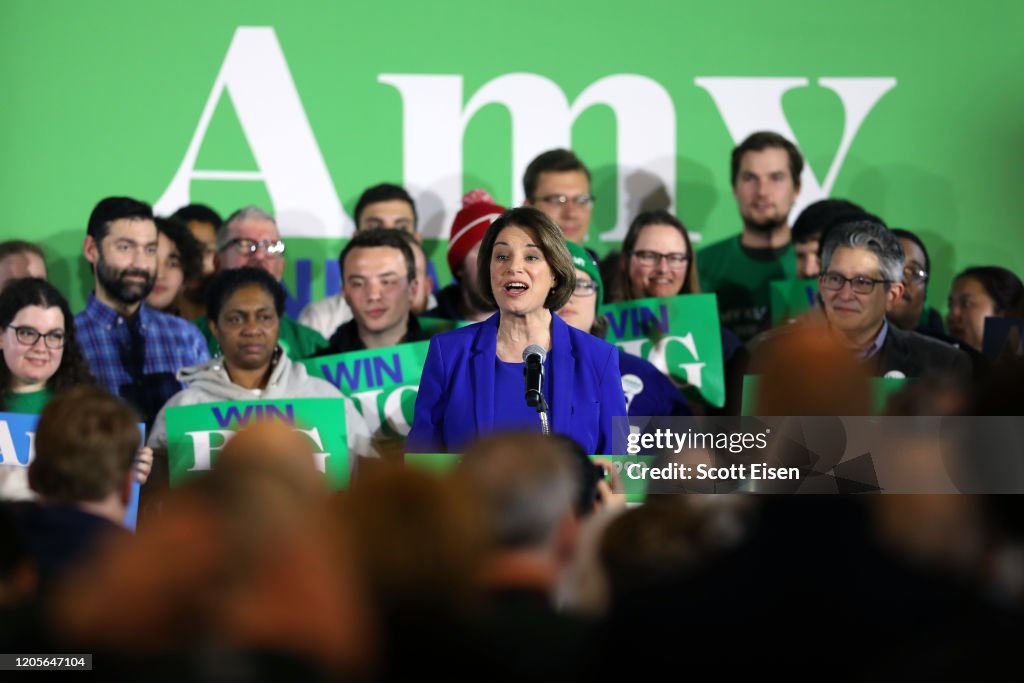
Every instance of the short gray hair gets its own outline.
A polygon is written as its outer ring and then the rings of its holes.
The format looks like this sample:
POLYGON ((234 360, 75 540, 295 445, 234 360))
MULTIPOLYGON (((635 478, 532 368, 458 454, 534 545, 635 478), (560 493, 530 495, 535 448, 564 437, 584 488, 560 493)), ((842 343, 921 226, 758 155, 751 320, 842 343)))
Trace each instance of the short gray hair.
POLYGON ((832 257, 836 249, 842 247, 868 250, 877 257, 882 277, 892 283, 902 281, 905 255, 897 237, 886 227, 872 221, 855 221, 837 225, 826 232, 822 249, 822 273, 829 269, 832 257))
POLYGON ((538 434, 519 433, 495 435, 481 439, 467 448, 458 470, 460 477, 481 499, 488 513, 492 540, 498 547, 508 549, 539 548, 553 538, 563 517, 572 512, 580 487, 577 471, 561 442, 538 434))
POLYGON ((219 228, 217 232, 217 248, 222 249, 225 245, 227 241, 227 237, 230 227, 235 223, 251 219, 267 221, 272 223, 276 226, 276 221, 272 215, 258 206, 250 205, 237 210, 230 215, 219 228))

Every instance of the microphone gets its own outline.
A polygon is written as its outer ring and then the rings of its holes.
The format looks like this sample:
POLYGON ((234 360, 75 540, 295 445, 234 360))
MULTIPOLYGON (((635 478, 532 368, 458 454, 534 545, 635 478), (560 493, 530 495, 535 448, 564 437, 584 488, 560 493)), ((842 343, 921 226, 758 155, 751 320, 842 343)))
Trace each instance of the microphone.
POLYGON ((531 344, 523 351, 523 359, 525 363, 524 374, 526 391, 525 396, 527 404, 532 407, 538 407, 538 410, 547 410, 542 392, 543 382, 543 363, 546 357, 546 350, 538 344, 531 344))

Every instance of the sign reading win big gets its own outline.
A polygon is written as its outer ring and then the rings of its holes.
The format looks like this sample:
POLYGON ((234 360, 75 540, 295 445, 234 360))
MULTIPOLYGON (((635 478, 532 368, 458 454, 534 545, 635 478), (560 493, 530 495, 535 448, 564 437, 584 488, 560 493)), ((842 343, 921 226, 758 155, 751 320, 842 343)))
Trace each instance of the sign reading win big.
POLYGON ((688 294, 683 295, 642 299, 602 306, 598 311, 608 319, 609 327, 605 339, 631 354, 648 360, 681 387, 691 386, 699 391, 704 400, 717 407, 724 407, 725 397, 724 366, 716 297, 712 294, 688 294))
POLYGON ((354 402, 367 423, 371 434, 405 439, 411 428, 420 379, 429 346, 429 340, 376 349, 365 350, 308 359, 302 362, 311 376, 326 379, 354 402))
POLYGON ((250 424, 262 421, 280 422, 290 426, 308 437, 314 450, 317 468, 325 474, 332 489, 345 488, 349 480, 349 458, 346 433, 344 400, 339 398, 307 398, 211 403, 168 408, 166 412, 170 482, 171 486, 179 485, 192 475, 212 468, 222 448, 238 430, 250 424))

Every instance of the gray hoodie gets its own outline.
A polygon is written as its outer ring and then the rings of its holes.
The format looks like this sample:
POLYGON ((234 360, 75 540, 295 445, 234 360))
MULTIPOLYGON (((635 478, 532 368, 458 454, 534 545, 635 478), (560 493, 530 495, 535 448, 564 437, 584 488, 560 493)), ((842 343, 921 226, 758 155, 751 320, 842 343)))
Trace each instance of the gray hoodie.
POLYGON ((166 457, 167 439, 165 410, 172 407, 227 401, 243 401, 296 398, 344 398, 347 440, 351 463, 355 464, 356 456, 379 457, 373 446, 368 425, 352 401, 327 381, 309 376, 303 365, 292 362, 279 346, 278 360, 264 390, 250 390, 233 383, 219 358, 178 370, 177 379, 187 387, 170 398, 157 415, 147 445, 153 449, 155 457, 166 457))

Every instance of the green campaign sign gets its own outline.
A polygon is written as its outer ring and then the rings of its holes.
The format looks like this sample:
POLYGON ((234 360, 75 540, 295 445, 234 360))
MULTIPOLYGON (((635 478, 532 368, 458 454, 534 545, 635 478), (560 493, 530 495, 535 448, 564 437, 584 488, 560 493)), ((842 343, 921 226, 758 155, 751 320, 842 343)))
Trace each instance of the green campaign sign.
POLYGON ((212 468, 220 451, 231 437, 244 426, 258 421, 276 421, 289 425, 309 437, 313 446, 318 469, 325 473, 330 486, 337 489, 347 487, 349 480, 349 459, 344 415, 345 409, 343 398, 309 398, 211 403, 168 408, 166 412, 170 482, 173 487, 178 485, 194 474, 212 468))
POLYGON ((420 379, 430 341, 421 341, 378 349, 358 351, 309 359, 302 361, 311 376, 325 379, 353 400, 368 424, 371 434, 404 439, 411 428, 420 379))
POLYGON ((791 280, 774 281, 770 283, 770 306, 772 327, 792 322, 794 319, 817 305, 818 289, 818 283, 817 279, 810 278, 801 280, 791 280))
POLYGON ((725 397, 724 368, 716 299, 713 294, 689 294, 670 297, 649 298, 601 306, 598 312, 609 320, 609 328, 605 339, 631 354, 647 359, 681 387, 691 387, 699 391, 704 400, 717 407, 724 407, 725 397))

